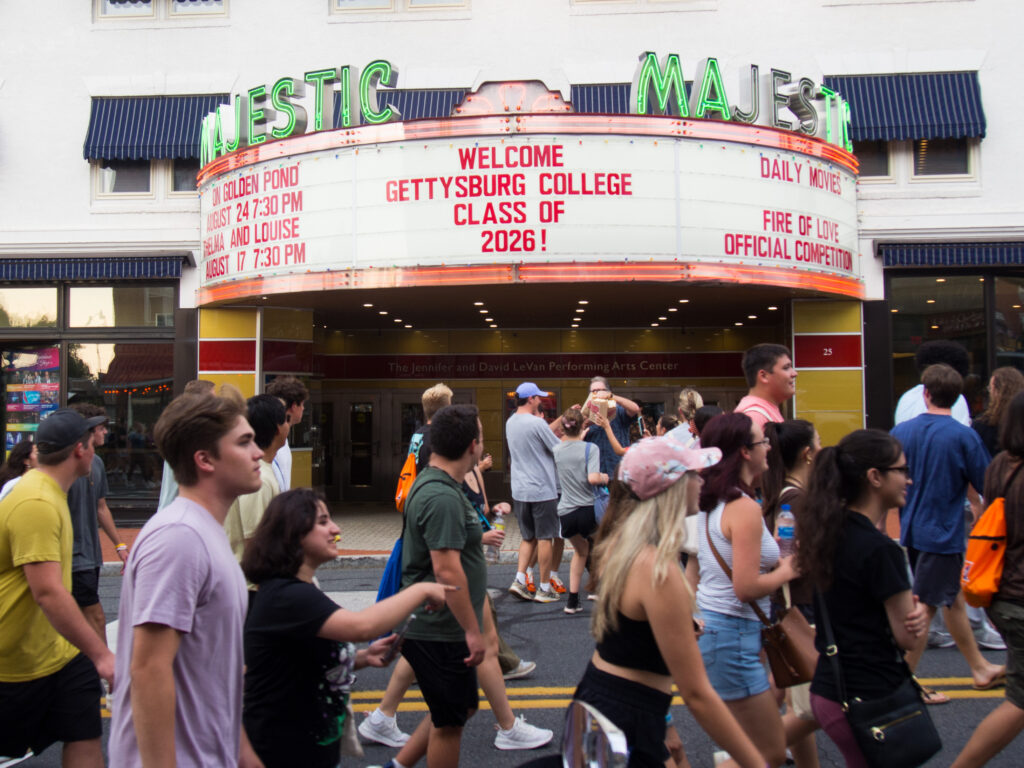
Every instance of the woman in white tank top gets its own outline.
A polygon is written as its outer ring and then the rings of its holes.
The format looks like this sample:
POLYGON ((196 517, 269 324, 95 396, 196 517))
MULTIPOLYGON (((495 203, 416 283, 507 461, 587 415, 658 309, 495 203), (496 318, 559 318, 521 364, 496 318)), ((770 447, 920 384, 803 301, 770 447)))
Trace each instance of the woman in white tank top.
POLYGON ((700 577, 696 602, 705 619, 705 630, 698 643, 713 687, 771 766, 781 765, 785 758, 785 738, 782 723, 760 655, 761 645, 761 625, 749 603, 756 602, 766 614, 769 610, 769 596, 796 575, 790 558, 779 558, 778 545, 764 524, 760 504, 752 498, 760 477, 767 467, 768 443, 761 429, 746 414, 731 413, 712 418, 701 435, 702 446, 721 448, 724 460, 704 472, 705 485, 701 493, 698 521, 700 577), (720 565, 715 550, 733 574, 731 579, 720 565))

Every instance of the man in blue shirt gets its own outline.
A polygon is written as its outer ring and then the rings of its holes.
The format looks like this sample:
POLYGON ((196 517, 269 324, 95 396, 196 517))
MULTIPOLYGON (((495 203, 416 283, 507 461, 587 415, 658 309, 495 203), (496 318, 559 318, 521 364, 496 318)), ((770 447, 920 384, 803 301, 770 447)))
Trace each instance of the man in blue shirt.
MULTIPOLYGON (((591 380, 589 390, 591 398, 600 398, 613 400, 616 405, 613 414, 609 408, 608 418, 614 435, 623 448, 628 447, 630 443, 629 432, 633 420, 640 412, 640 406, 630 399, 611 393, 606 377, 596 376, 591 380)), ((592 423, 583 439, 598 446, 600 450, 600 471, 607 474, 610 478, 615 478, 617 469, 621 459, 612 448, 604 428, 592 423)))
MULTIPOLYGON (((1005 668, 990 663, 981 655, 970 627, 959 582, 965 548, 966 533, 963 509, 968 486, 981 490, 990 457, 977 433, 953 419, 951 408, 962 392, 963 378, 949 365, 937 364, 928 367, 921 376, 927 412, 894 427, 892 433, 903 445, 907 461, 907 471, 913 482, 908 491, 906 505, 901 511, 901 542, 906 548, 914 574, 913 595, 927 606, 931 619, 941 605, 947 628, 970 666, 976 689, 989 689, 1004 682, 1005 668)), ((917 647, 906 656, 911 669, 915 668, 927 645, 927 634, 922 634, 917 647)), ((930 703, 941 703, 942 699, 932 697, 930 703)))

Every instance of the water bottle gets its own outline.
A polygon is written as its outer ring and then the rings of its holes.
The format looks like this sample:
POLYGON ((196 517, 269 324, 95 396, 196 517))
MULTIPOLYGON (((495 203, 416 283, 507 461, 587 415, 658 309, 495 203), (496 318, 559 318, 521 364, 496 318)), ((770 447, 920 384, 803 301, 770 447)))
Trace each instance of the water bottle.
POLYGON ((779 540, 779 545, 780 557, 786 557, 792 555, 794 551, 795 519, 789 504, 783 504, 780 509, 777 515, 777 536, 779 540))
MULTIPOLYGON (((492 563, 498 563, 500 556, 500 545, 488 545, 486 555, 487 562, 492 563)), ((501 514, 496 514, 492 526, 493 530, 504 532, 505 528, 505 522, 501 514)))

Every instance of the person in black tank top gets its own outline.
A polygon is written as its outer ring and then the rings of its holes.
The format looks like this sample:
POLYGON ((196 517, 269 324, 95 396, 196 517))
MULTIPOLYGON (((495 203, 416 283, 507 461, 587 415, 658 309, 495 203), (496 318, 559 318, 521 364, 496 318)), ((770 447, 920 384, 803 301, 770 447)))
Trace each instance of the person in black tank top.
POLYGON ((644 439, 630 447, 621 463, 608 508, 597 534, 593 560, 598 597, 591 626, 598 645, 573 697, 594 706, 624 732, 629 749, 629 768, 664 766, 671 755, 666 746, 666 725, 677 742, 669 711, 674 681, 696 720, 744 768, 763 768, 766 762, 710 685, 697 645, 693 621, 693 594, 685 581, 678 558, 685 536, 683 520, 689 510, 695 511, 701 481, 696 471, 720 461, 720 450, 690 450, 668 436, 644 439))

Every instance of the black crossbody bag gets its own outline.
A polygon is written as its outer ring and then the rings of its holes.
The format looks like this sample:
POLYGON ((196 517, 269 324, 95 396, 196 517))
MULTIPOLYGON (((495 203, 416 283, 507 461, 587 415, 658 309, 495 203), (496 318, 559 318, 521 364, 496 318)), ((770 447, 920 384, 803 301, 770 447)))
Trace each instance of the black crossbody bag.
POLYGON ((819 629, 823 630, 826 642, 826 655, 829 659, 835 678, 840 704, 866 761, 871 768, 912 768, 923 764, 942 749, 941 739, 922 699, 920 688, 904 661, 907 678, 895 691, 883 697, 866 701, 856 697, 849 698, 838 657, 838 650, 824 597, 816 589, 815 596, 821 619, 819 629))

